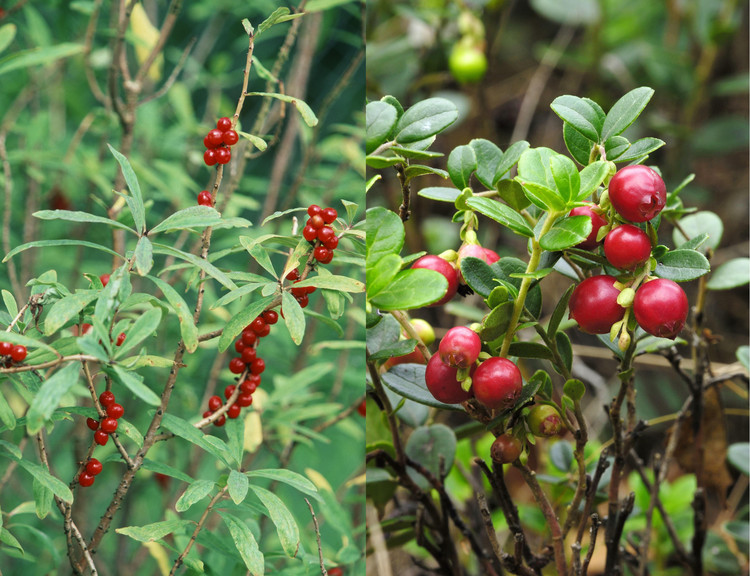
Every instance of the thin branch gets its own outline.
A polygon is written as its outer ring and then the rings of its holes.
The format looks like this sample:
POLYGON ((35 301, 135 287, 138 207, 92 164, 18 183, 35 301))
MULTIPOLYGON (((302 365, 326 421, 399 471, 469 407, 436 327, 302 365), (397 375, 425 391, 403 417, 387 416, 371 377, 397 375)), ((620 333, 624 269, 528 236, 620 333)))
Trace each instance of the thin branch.
POLYGON ((319 562, 322 576, 327 576, 328 573, 325 567, 321 543, 320 532, 318 522, 313 508, 309 500, 305 497, 305 501, 311 514, 314 526, 318 551, 319 558, 319 562))

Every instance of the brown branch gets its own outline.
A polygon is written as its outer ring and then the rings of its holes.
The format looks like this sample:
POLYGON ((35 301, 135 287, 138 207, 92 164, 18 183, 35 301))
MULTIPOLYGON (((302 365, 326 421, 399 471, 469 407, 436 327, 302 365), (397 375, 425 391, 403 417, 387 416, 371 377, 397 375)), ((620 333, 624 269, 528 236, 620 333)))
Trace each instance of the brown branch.
POLYGON ((312 517, 316 538, 319 558, 319 562, 322 576, 327 576, 328 573, 325 567, 321 543, 320 532, 316 515, 315 516, 314 510, 309 500, 305 497, 305 501, 308 507, 312 517))
POLYGON ((591 514, 592 525, 589 549, 584 560, 581 574, 583 576, 587 576, 589 565, 594 553, 598 531, 601 524, 601 521, 597 513, 591 514))
POLYGON ((173 28, 182 5, 182 0, 172 0, 169 7, 168 12, 160 30, 159 38, 142 64, 136 75, 135 80, 136 84, 141 84, 148 73, 156 58, 161 52, 173 28))
POLYGON ((410 218, 411 212, 410 208, 411 192, 410 184, 405 174, 405 166, 402 164, 397 164, 393 167, 395 168, 402 192, 402 202, 400 206, 398 214, 402 221, 405 222, 410 218))

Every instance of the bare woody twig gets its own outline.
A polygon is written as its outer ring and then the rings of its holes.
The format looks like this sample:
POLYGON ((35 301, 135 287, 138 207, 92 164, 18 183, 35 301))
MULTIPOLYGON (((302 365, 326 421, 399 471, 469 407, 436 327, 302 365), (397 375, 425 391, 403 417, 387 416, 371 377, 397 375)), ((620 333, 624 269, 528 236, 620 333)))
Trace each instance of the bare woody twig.
POLYGON ((305 497, 305 501, 308 507, 312 517, 316 538, 319 557, 319 560, 321 571, 322 576, 327 576, 328 573, 325 566, 322 550, 320 534, 319 528, 316 515, 312 506, 309 500, 305 497))

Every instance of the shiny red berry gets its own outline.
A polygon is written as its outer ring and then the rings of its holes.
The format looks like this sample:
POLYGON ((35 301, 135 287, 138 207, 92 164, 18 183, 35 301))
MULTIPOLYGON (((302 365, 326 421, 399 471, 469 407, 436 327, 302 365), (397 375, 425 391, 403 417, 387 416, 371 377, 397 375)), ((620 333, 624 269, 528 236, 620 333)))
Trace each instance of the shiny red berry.
POLYGON ((242 362, 248 364, 254 361, 257 353, 255 348, 248 347, 243 350, 241 357, 242 362))
POLYGON ((262 316, 266 323, 270 325, 276 324, 278 321, 278 313, 273 310, 268 310, 263 312, 262 316))
POLYGON ((241 338, 236 341, 235 342, 234 347, 236 352, 241 354, 245 347, 246 347, 244 343, 241 338))
POLYGON ((207 418, 211 416, 213 413, 214 412, 210 410, 206 410, 202 415, 203 418, 207 418))
POLYGON ((339 241, 338 237, 334 235, 331 239, 324 242, 323 246, 331 251, 332 251, 338 247, 339 241))
POLYGON ((225 389, 224 391, 224 395, 227 400, 232 396, 236 389, 236 385, 228 385, 225 389))
POLYGON ((581 330, 593 334, 605 334, 609 332, 613 324, 624 317, 625 309, 616 302, 620 292, 614 285, 617 279, 608 275, 601 275, 588 278, 581 282, 574 290, 569 301, 570 317, 576 320, 581 330))
POLYGON ((249 327, 245 327, 247 328, 242 332, 242 341, 245 346, 253 346, 256 342, 258 338, 257 334, 249 327))
POLYGON ((18 345, 13 347, 10 353, 11 358, 16 362, 21 362, 26 358, 27 354, 27 350, 25 346, 21 345, 18 345))
MULTIPOLYGON (((249 379, 243 381, 240 386, 241 393, 246 394, 244 393, 250 394, 254 393, 257 388, 259 384, 259 381, 253 381, 249 379)), ((256 376, 259 378, 261 377, 257 375, 250 375, 252 376, 256 376)))
POLYGON ((648 333, 658 337, 674 339, 683 328, 687 318, 689 305, 687 297, 684 291, 676 282, 666 279, 656 279, 643 284, 636 292, 633 307, 636 320, 640 327, 648 333))
POLYGON ((490 265, 500 260, 500 256, 493 250, 488 248, 483 248, 485 262, 490 265))
POLYGON ((221 117, 217 122, 217 129, 223 132, 232 129, 232 122, 230 118, 226 117, 221 117))
POLYGON ((366 400, 363 399, 359 405, 358 404, 357 410, 358 414, 363 417, 366 417, 366 400))
POLYGON ((110 274, 104 274, 99 277, 99 278, 103 286, 106 287, 110 279, 110 274))
POLYGON ((302 309, 308 306, 309 302, 309 298, 307 294, 302 294, 304 295, 296 296, 295 298, 302 309))
POLYGON ((322 228, 326 224, 321 215, 316 215, 311 217, 308 221, 308 225, 317 230, 322 228))
POLYGON ((96 476, 102 471, 103 467, 100 461, 95 458, 91 458, 86 464, 85 471, 92 476, 96 476))
POLYGON ((439 344, 439 355, 441 360, 447 365, 454 368, 467 368, 475 363, 481 351, 481 341, 478 334, 469 328, 463 326, 460 326, 449 329, 439 344))
POLYGON ((213 205, 213 201, 210 192, 204 190, 199 193, 197 200, 198 205, 210 207, 214 206, 213 205))
POLYGON ((108 434, 115 432, 118 426, 118 422, 115 418, 111 417, 107 417, 102 420, 100 426, 100 430, 108 434))
POLYGON ((424 269, 433 270, 439 273, 445 277, 447 281, 447 287, 445 295, 438 301, 429 305, 432 306, 438 306, 446 303, 454 297, 458 288, 458 274, 455 268, 445 260, 435 255, 427 255, 418 259, 411 267, 415 269, 424 269))
POLYGON ((223 404, 221 399, 218 395, 214 395, 209 398, 208 403, 208 409, 213 412, 219 409, 223 404))
POLYGON ((324 243, 328 241, 335 236, 335 232, 330 226, 325 226, 317 231, 317 239, 324 243))
POLYGON ((78 482, 81 487, 88 487, 94 484, 94 476, 88 472, 84 471, 79 475, 78 482))
POLYGON ((224 426, 226 422, 226 418, 224 414, 222 414, 218 419, 214 421, 214 425, 218 427, 220 427, 224 426))
POLYGON ((322 210, 323 209, 319 206, 314 204, 308 207, 307 212, 307 213, 309 217, 313 217, 321 214, 322 210))
POLYGON ((250 328, 257 334, 263 331, 267 325, 264 319, 260 316, 254 319, 250 324, 250 328))
POLYGON ((94 439, 97 444, 103 446, 107 443, 109 436, 107 433, 102 430, 97 430, 94 435, 94 439))
POLYGON ((520 396, 523 384, 522 376, 517 366, 511 361, 505 358, 493 357, 486 360, 479 365, 472 379, 473 392, 476 398, 483 404, 491 409, 504 409, 512 407, 520 396))
POLYGON ((224 165, 230 162, 231 158, 231 150, 225 147, 221 147, 216 150, 217 164, 224 165))
POLYGON ((503 464, 513 463, 521 454, 522 450, 521 440, 506 433, 497 437, 490 448, 490 452, 492 460, 498 463, 503 464))
POLYGON ((314 258, 320 262, 324 262, 328 259, 332 252, 320 244, 314 249, 313 254, 314 258))
POLYGON ((616 211, 624 218, 632 222, 644 222, 650 220, 660 213, 666 204, 666 188, 664 182, 657 172, 650 168, 642 165, 631 165, 620 169, 612 178, 609 184, 609 199, 616 211))
POLYGON ((588 206, 575 207, 570 211, 569 216, 587 216, 591 219, 592 225, 592 230, 586 239, 575 247, 585 250, 593 250, 602 242, 596 240, 600 228, 607 225, 607 221, 601 216, 593 211, 592 207, 588 206))
POLYGON ((238 404, 236 403, 229 407, 229 408, 226 413, 229 419, 236 419, 240 414, 242 407, 238 404))
POLYGON ((342 568, 338 567, 334 567, 327 570, 328 576, 343 576, 344 573, 342 568))
POLYGON ((113 403, 107 407, 106 411, 108 416, 111 418, 117 419, 121 418, 124 414, 124 408, 121 404, 113 403))
POLYGON ((234 130, 231 129, 224 132, 223 137, 223 143, 228 146, 232 146, 238 143, 239 137, 238 133, 234 130))
POLYGON ((8 342, 0 342, 0 355, 6 356, 10 356, 13 349, 13 344, 8 342))
POLYGON ((323 220, 326 224, 331 224, 336 220, 337 216, 337 211, 332 208, 324 208, 321 213, 323 220))
POLYGON ((610 264, 616 268, 623 270, 633 270, 650 259, 652 246, 648 234, 636 226, 628 224, 623 224, 610 231, 604 239, 604 253, 610 264))
POLYGON ((295 281, 299 279, 300 275, 299 270, 296 269, 292 269, 287 275, 286 277, 285 277, 287 281, 295 281))
POLYGON ((115 396, 113 392, 109 391, 105 391, 100 394, 99 399, 100 404, 106 408, 115 402, 115 396))
POLYGON ((223 140, 223 131, 217 128, 212 130, 207 133, 206 139, 209 144, 208 148, 216 148, 222 144, 223 140))
POLYGON ((265 361, 261 358, 255 358, 250 365, 250 370, 252 374, 259 375, 265 370, 265 361))
POLYGON ((303 228, 302 235, 308 242, 312 242, 316 239, 317 235, 317 230, 311 226, 308 225, 303 228))
POLYGON ((217 164, 218 158, 216 149, 207 149, 204 153, 204 162, 208 167, 213 166, 217 164))
POLYGON ((472 397, 471 391, 464 391, 460 383, 457 379, 457 369, 449 367, 443 363, 438 355, 433 355, 427 363, 425 374, 425 382, 429 391, 436 400, 448 404, 455 404, 463 402, 472 397))
MULTIPOLYGON (((234 374, 241 374, 245 369, 245 363, 241 357, 235 357, 230 360, 229 365, 229 370, 234 374)), ((251 348, 247 348, 244 350, 253 349, 251 348)))
POLYGON ((119 334, 116 340, 116 346, 121 346, 124 342, 126 339, 126 334, 123 332, 119 334))
POLYGON ((236 404, 242 407, 247 407, 252 405, 253 399, 251 393, 241 393, 237 399, 236 404))
POLYGON ((91 418, 87 418, 86 423, 88 428, 92 430, 98 430, 99 425, 99 421, 95 419, 91 418))

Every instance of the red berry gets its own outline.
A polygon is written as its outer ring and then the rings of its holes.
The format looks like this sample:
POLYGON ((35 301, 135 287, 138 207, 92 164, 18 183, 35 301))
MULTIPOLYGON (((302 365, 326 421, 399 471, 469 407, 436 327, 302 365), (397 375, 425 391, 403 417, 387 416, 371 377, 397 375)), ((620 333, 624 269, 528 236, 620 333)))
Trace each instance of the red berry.
POLYGON ((94 476, 84 470, 79 476, 78 482, 81 487, 87 487, 91 486, 94 482, 94 476))
POLYGON ((241 393, 237 399, 236 404, 242 407, 247 407, 251 405, 253 401, 251 393, 241 393))
POLYGON ((285 278, 289 281, 295 281, 299 279, 300 278, 300 274, 298 270, 296 269, 292 269, 287 275, 285 278))
POLYGON ((469 328, 461 326, 450 328, 439 344, 439 354, 440 358, 446 365, 456 368, 467 368, 475 363, 481 351, 481 341, 478 334, 469 328))
POLYGON ((278 321, 278 313, 273 310, 268 310, 263 312, 262 316, 266 323, 270 325, 276 324, 278 321))
POLYGON ((449 404, 455 404, 463 402, 471 398, 473 393, 462 390, 461 384, 457 379, 457 369, 449 367, 442 362, 438 355, 433 355, 428 362, 425 373, 425 379, 426 385, 429 391, 435 399, 441 402, 449 404))
POLYGON ((260 316, 254 319, 250 324, 250 328, 257 334, 264 331, 264 330, 267 325, 264 319, 260 316))
POLYGON ((485 262, 490 265, 500 260, 500 256, 494 251, 488 248, 483 248, 485 256, 485 262))
POLYGON ((583 206, 574 208, 570 211, 569 216, 589 216, 592 223, 592 230, 587 239, 577 245, 576 247, 585 250, 594 250, 601 242, 596 240, 598 232, 601 227, 606 226, 607 222, 604 218, 595 212, 593 210, 590 206, 583 206))
POLYGON ((257 334, 248 326, 242 333, 242 341, 245 346, 253 346, 256 342, 258 338, 257 334))
MULTIPOLYGON (((254 393, 258 386, 259 382, 248 380, 241 382, 240 387, 241 393, 246 394, 250 394, 254 393)), ((255 376, 260 377, 256 375, 250 375, 255 376)))
POLYGON ((256 348, 248 347, 243 350, 241 357, 241 359, 246 365, 254 361, 256 357, 256 348))
POLYGON ((208 403, 208 408, 213 412, 219 409, 223 404, 221 399, 218 395, 214 395, 209 398, 208 403))
POLYGON ((99 426, 99 421, 95 419, 89 417, 86 421, 87 427, 92 430, 97 430, 99 426))
POLYGON ((106 408, 107 415, 111 418, 117 419, 121 418, 124 414, 124 407, 117 403, 113 403, 106 408))
POLYGON ((103 467, 100 461, 95 458, 91 458, 86 464, 85 469, 86 473, 92 476, 96 476, 102 471, 103 467))
POLYGON ((11 358, 16 362, 21 362, 26 358, 27 354, 27 350, 25 346, 21 345, 18 345, 13 347, 10 353, 11 358))
POLYGON ((459 271, 461 259, 468 257, 474 257, 483 260, 485 263, 490 264, 487 252, 483 247, 477 244, 463 244, 458 252, 458 260, 457 267, 459 271))
POLYGON ((458 274, 455 268, 445 260, 435 255, 427 255, 420 258, 411 266, 412 268, 433 270, 443 275, 446 279, 448 283, 445 295, 439 300, 429 306, 436 306, 444 304, 454 297, 458 288, 458 274))
POLYGON ((231 158, 231 149, 224 147, 216 149, 216 153, 217 163, 221 165, 224 165, 230 162, 231 158))
POLYGON ((326 224, 321 215, 315 215, 308 220, 307 225, 308 225, 317 230, 322 228, 326 224))
POLYGON ((302 309, 308 306, 309 302, 309 298, 307 294, 304 294, 299 296, 295 296, 295 298, 302 309))
POLYGON ((338 247, 339 241, 338 237, 334 236, 330 239, 323 243, 323 246, 328 249, 332 251, 338 247))
POLYGON ((106 408, 115 402, 115 396, 113 392, 109 391, 105 391, 100 394, 99 399, 100 404, 106 408))
POLYGON ((10 356, 14 347, 12 343, 6 342, 0 342, 0 355, 6 356, 10 356))
POLYGON ((320 244, 314 249, 313 254, 314 258, 320 262, 323 262, 328 259, 332 252, 320 244))
POLYGON ((574 289, 569 302, 570 315, 578 324, 581 330, 593 334, 605 334, 609 332, 613 324, 623 318, 625 311, 617 302, 620 291, 613 285, 616 281, 614 277, 607 275, 600 275, 585 279, 574 289))
POLYGON ((154 478, 159 485, 161 489, 166 491, 169 487, 171 479, 168 475, 157 472, 154 474, 154 478))
POLYGON ((225 389, 224 391, 224 395, 227 400, 232 396, 236 389, 236 385, 228 385, 225 389))
POLYGON ((209 131, 206 138, 209 144, 208 148, 216 148, 222 144, 223 140, 223 131, 217 128, 209 131))
POLYGON ((335 233, 333 229, 329 226, 325 226, 317 231, 317 239, 324 243, 335 237, 335 233))
POLYGON ((479 365, 472 379, 474 395, 481 403, 491 409, 505 409, 513 406, 521 393, 523 383, 521 374, 517 366, 511 361, 505 358, 493 357, 486 360, 479 365))
POLYGON ((558 435, 562 429, 563 424, 560 415, 556 409, 550 405, 543 404, 532 407, 527 417, 527 422, 529 429, 535 436, 542 437, 548 437, 558 435))
POLYGON ((94 435, 94 439, 96 443, 102 446, 106 445, 107 442, 109 437, 107 433, 102 430, 97 430, 94 435))
POLYGON ((344 573, 341 567, 334 567, 327 570, 328 576, 343 576, 344 573))
POLYGON ((331 224, 336 220, 337 216, 337 211, 332 208, 325 208, 321 213, 323 220, 326 224, 331 224))
POLYGON ((503 464, 510 463, 514 461, 521 455, 522 449, 521 441, 517 438, 508 434, 503 434, 495 439, 490 449, 491 458, 496 462, 503 464))
MULTIPOLYGON (((366 400, 363 399, 361 403, 358 405, 357 410, 358 414, 363 417, 366 417, 366 400)), ((330 570, 329 573, 330 575, 330 570)))
POLYGON ((241 338, 236 341, 234 346, 236 352, 241 354, 242 352, 245 348, 246 347, 242 339, 243 338, 241 338))
POLYGON ((642 165, 633 165, 622 168, 612 178, 609 184, 609 199, 616 211, 624 218, 632 222, 643 222, 653 219, 666 205, 666 188, 664 182, 657 172, 650 168, 642 165))
POLYGON ((292 287, 291 290, 292 295, 296 298, 307 294, 307 291, 305 287, 292 287))
POLYGON ((108 434, 115 432, 118 426, 118 420, 112 417, 107 417, 102 420, 100 426, 100 430, 108 434))
MULTIPOLYGON (((241 374, 245 369, 245 363, 241 357, 235 357, 230 360, 229 365, 229 370, 234 374, 241 374)), ((247 350, 248 348, 244 349, 247 350)))
POLYGON ((322 210, 323 209, 319 206, 314 204, 308 207, 307 212, 309 217, 313 217, 321 214, 322 210))
POLYGON ((311 226, 308 225, 303 228, 302 234, 306 241, 312 242, 316 239, 317 235, 317 230, 311 226))
POLYGON ((629 224, 623 224, 610 231, 604 239, 604 253, 610 264, 616 268, 624 270, 633 270, 650 259, 652 246, 648 234, 639 228, 629 224))
POLYGON ((204 163, 209 167, 217 164, 218 158, 217 153, 215 149, 207 149, 204 153, 204 163))
POLYGON ((265 370, 265 361, 261 358, 255 358, 250 365, 250 370, 252 374, 259 375, 265 370))
POLYGON ((99 278, 103 286, 106 287, 110 279, 110 274, 104 274, 99 277, 99 278))
POLYGON ((232 122, 230 118, 226 117, 221 117, 217 122, 217 130, 224 132, 230 130, 232 127, 232 122))
POLYGON ((270 325, 266 324, 265 325, 261 331, 256 333, 258 337, 262 338, 263 337, 268 336, 268 333, 269 335, 271 329, 270 325))
POLYGON ((212 148, 211 143, 208 138, 208 136, 205 136, 203 142, 205 148, 210 149, 212 148))
POLYGON ((225 131, 223 135, 223 143, 228 146, 232 146, 236 144, 239 139, 239 134, 234 130, 230 129, 225 131))
POLYGON ((228 418, 232 419, 236 419, 239 415, 242 407, 238 404, 236 403, 229 407, 229 408, 226 414, 227 414, 228 418))
POLYGON ((636 320, 641 328, 654 336, 673 339, 677 336, 684 326, 688 313, 688 300, 684 291, 676 282, 666 279, 657 279, 644 283, 636 292, 633 307, 636 320))
POLYGON ((197 200, 198 205, 212 207, 213 205, 213 201, 210 192, 204 190, 199 193, 197 200))
POLYGON ((218 427, 221 427, 225 425, 226 419, 225 415, 222 414, 218 419, 214 421, 214 425, 218 427))
POLYGON ((202 415, 203 418, 207 418, 211 416, 212 413, 213 415, 213 411, 209 410, 206 410, 202 415))
POLYGON ((116 346, 121 346, 124 342, 126 338, 126 334, 123 332, 119 334, 116 340, 116 346))

